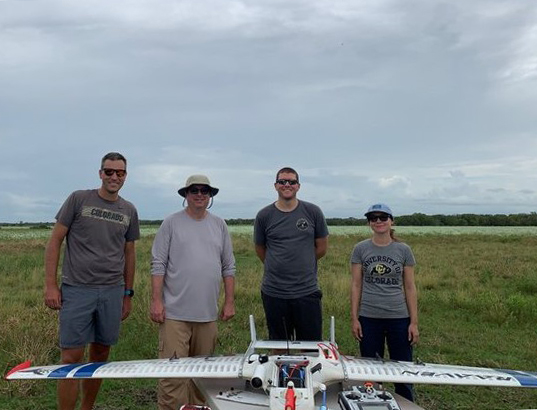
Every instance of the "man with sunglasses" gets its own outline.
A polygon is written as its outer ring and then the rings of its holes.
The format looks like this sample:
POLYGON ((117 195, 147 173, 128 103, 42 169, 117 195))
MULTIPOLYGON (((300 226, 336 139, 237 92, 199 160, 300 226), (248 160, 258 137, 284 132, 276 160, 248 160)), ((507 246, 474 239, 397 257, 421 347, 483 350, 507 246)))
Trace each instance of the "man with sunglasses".
MULTIPOLYGON (((217 334, 217 318, 226 321, 235 315, 234 298, 234 286, 235 264, 231 240, 225 221, 207 211, 219 189, 211 186, 208 178, 203 175, 192 175, 187 180, 184 187, 178 190, 187 205, 185 209, 169 216, 164 220, 155 237, 152 249, 152 297, 150 311, 151 320, 159 324, 159 358, 182 357, 214 354, 217 334), (218 304, 220 288, 223 281, 225 298, 220 314, 218 314, 218 304)), ((191 380, 177 379, 160 379, 158 387, 158 409, 163 410, 176 410, 184 404, 204 404, 205 399, 191 380)))
POLYGON ((298 172, 286 166, 277 172, 274 186, 278 194, 277 201, 262 209, 256 216, 254 227, 254 239, 256 252, 259 258, 265 264, 261 292, 270 340, 322 340, 322 308, 321 301, 322 295, 317 278, 317 260, 323 257, 327 250, 328 229, 323 213, 319 207, 311 203, 296 199, 300 186, 298 172))
MULTIPOLYGON (((61 362, 66 364, 83 362, 86 348, 89 344, 89 362, 102 362, 107 360, 112 345, 117 343, 121 321, 127 317, 131 310, 131 300, 135 269, 135 242, 139 237, 139 225, 137 211, 133 205, 118 195, 125 181, 127 161, 124 156, 116 152, 110 152, 102 158, 99 174, 102 186, 98 189, 75 191, 70 195, 56 215, 56 222, 45 252, 45 290, 44 299, 46 306, 59 311, 59 323, 61 362), (66 245, 62 268, 61 289, 57 285, 57 272, 61 247, 66 237, 66 245)), ((58 383, 58 404, 60 410, 70 410, 75 408, 79 393, 79 380, 63 380, 58 383)), ((88 379, 81 382, 82 393, 81 410, 92 410, 101 383, 100 379, 88 379)))

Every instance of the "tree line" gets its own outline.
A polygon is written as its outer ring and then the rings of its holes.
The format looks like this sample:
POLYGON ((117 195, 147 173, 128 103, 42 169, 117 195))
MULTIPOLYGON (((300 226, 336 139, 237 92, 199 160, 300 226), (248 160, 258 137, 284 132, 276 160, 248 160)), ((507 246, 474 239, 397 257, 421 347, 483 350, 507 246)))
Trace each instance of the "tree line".
MULTIPOLYGON (((537 226, 537 212, 532 212, 528 214, 467 214, 445 215, 441 214, 433 215, 428 215, 421 213, 414 213, 410 215, 396 216, 396 221, 397 225, 402 226, 537 226)), ((366 218, 327 218, 328 225, 353 225, 366 224, 366 218)))
MULTIPOLYGON (((510 214, 465 214, 445 215, 441 214, 433 215, 428 215, 421 213, 414 213, 410 215, 397 216, 396 221, 397 225, 402 226, 537 226, 537 212, 528 213, 510 214)), ((365 225, 367 222, 365 218, 346 217, 348 218, 326 218, 328 225, 335 226, 344 226, 365 225)), ((24 226, 45 229, 52 227, 53 223, 49 222, 45 222, 33 223, 20 221, 19 223, 0 223, 0 226, 24 226)), ((253 225, 255 219, 236 218, 226 219, 227 225, 253 225)), ((160 226, 163 220, 141 220, 140 223, 144 225, 156 225, 160 226)))
MULTIPOLYGON (((397 216, 396 221, 397 225, 402 226, 537 226, 537 212, 532 212, 528 214, 467 214, 445 215, 441 214, 433 215, 428 215, 421 213, 414 213, 410 215, 397 216)), ((326 218, 328 225, 333 226, 346 226, 365 225, 367 222, 365 218, 346 217, 348 218, 326 218)), ((255 219, 226 219, 227 225, 253 225, 255 219)))
MULTIPOLYGON (((428 215, 421 213, 414 213, 410 215, 397 216, 396 221, 397 225, 402 226, 537 226, 537 212, 532 212, 528 214, 467 214, 445 215, 441 214, 433 215, 428 215)), ((326 218, 328 225, 333 226, 346 226, 365 225, 367 222, 365 218, 346 217, 348 218, 326 218)), ((253 225, 255 219, 226 219, 227 225, 253 225)))

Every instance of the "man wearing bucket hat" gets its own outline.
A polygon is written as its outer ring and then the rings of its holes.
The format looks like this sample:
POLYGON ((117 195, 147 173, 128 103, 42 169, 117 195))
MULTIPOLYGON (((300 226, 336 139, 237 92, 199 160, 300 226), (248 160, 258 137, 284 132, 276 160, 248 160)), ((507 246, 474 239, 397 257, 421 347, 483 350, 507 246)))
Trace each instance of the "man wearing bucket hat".
MULTIPOLYGON (((211 185, 207 175, 191 175, 177 193, 184 198, 185 209, 168 216, 163 222, 155 237, 152 249, 152 294, 150 312, 151 319, 160 324, 159 335, 159 358, 211 355, 214 351, 216 342, 218 317, 225 322, 235 315, 234 298, 234 286, 235 264, 230 236, 225 221, 207 211, 219 190, 211 185), (219 315, 218 304, 220 288, 222 280, 224 284, 225 300, 219 315)), ((203 404, 205 400, 202 395, 191 380, 173 379, 160 379, 158 389, 158 410, 175 410, 185 404, 203 404)))

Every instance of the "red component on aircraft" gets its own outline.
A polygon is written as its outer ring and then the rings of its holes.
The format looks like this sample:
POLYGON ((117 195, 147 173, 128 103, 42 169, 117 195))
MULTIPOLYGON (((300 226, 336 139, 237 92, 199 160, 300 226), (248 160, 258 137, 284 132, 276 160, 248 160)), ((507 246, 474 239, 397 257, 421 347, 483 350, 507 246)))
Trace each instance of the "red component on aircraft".
POLYGON ((5 378, 6 378, 11 374, 17 371, 22 370, 31 366, 31 361, 27 361, 18 365, 9 371, 5 376, 5 378))
POLYGON ((285 396, 285 406, 284 410, 296 410, 296 397, 292 383, 289 383, 288 386, 285 396))

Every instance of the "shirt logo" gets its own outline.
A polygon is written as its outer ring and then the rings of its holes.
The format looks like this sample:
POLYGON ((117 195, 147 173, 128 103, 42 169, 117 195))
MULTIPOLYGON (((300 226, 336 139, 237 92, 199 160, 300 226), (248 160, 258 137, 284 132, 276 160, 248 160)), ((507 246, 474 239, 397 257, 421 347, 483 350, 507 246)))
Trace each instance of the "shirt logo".
POLYGON ((120 224, 125 226, 129 226, 130 222, 130 216, 117 212, 105 209, 89 206, 84 206, 82 210, 82 216, 87 217, 98 219, 120 224))
POLYGON ((307 229, 309 225, 308 221, 304 218, 301 218, 297 221, 296 226, 298 229, 303 231, 307 229))
POLYGON ((386 265, 382 263, 378 263, 380 264, 375 265, 371 272, 371 274, 375 274, 380 276, 388 274, 392 271, 392 269, 386 265))

